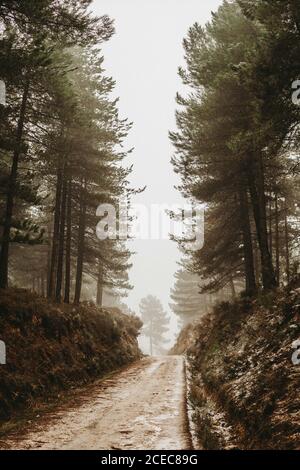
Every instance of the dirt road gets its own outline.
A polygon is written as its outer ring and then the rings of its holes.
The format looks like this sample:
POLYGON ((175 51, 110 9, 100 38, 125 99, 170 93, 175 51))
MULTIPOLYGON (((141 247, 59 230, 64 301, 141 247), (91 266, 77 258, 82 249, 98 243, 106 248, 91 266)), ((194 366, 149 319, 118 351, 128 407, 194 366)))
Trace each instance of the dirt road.
POLYGON ((41 418, 37 423, 32 423, 22 436, 13 437, 5 446, 14 449, 86 449, 101 450, 118 449, 127 450, 131 449, 156 450, 185 450, 190 448, 190 439, 188 431, 185 402, 185 383, 183 358, 179 356, 165 356, 167 357, 146 358, 123 371, 99 383, 87 392, 82 392, 83 396, 79 402, 70 406, 64 405, 45 419, 41 418))

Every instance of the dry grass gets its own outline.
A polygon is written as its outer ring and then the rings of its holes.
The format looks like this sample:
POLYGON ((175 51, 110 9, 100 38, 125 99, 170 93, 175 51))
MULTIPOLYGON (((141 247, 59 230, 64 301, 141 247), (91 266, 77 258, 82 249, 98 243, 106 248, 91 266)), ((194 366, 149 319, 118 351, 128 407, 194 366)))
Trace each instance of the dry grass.
POLYGON ((100 309, 91 304, 82 304, 77 307, 51 304, 44 299, 24 290, 0 290, 0 339, 5 341, 7 349, 7 364, 0 367, 0 421, 7 421, 14 415, 26 409, 33 409, 38 401, 59 396, 60 391, 69 389, 73 386, 83 385, 139 358, 141 354, 138 347, 137 338, 141 324, 138 318, 126 316, 116 309, 100 309))

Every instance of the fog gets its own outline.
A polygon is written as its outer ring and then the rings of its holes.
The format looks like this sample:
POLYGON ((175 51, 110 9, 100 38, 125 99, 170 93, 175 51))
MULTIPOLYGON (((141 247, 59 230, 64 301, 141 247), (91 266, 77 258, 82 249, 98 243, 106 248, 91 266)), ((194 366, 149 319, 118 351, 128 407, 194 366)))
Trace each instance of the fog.
MULTIPOLYGON (((184 65, 184 54, 182 41, 191 25, 196 22, 204 24, 209 20, 211 11, 215 11, 222 2, 218 0, 94 0, 93 11, 99 15, 106 14, 115 19, 116 34, 103 48, 105 69, 116 81, 116 96, 120 97, 119 105, 122 117, 127 117, 135 123, 125 146, 136 148, 127 164, 134 163, 134 170, 130 178, 131 185, 136 188, 146 186, 146 191, 136 197, 134 202, 144 204, 150 209, 151 203, 166 204, 183 203, 180 195, 174 187, 179 182, 173 171, 170 161, 173 150, 168 138, 168 130, 175 130, 175 97, 177 92, 185 93, 177 72, 180 65, 184 65)), ((126 301, 129 307, 138 312, 138 306, 141 298, 149 294, 157 296, 168 311, 169 295, 180 254, 175 243, 169 240, 137 240, 130 243, 130 247, 136 254, 132 257, 133 267, 130 272, 130 280, 134 287, 126 301)), ((176 319, 172 317, 170 340, 176 331, 176 319)))

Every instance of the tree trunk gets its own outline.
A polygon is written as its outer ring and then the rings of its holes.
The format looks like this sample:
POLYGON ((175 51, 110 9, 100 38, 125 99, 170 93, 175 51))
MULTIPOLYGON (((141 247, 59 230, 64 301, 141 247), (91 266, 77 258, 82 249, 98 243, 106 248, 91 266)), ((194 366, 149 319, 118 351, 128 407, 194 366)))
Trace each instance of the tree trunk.
POLYGON ((66 236, 66 250, 65 273, 65 290, 64 303, 70 303, 70 295, 71 273, 71 241, 72 219, 72 183, 69 179, 68 186, 67 205, 66 236))
POLYGON ((46 296, 48 296, 48 291, 50 283, 50 277, 51 257, 51 240, 53 236, 52 231, 52 223, 50 222, 48 222, 47 236, 48 240, 47 247, 47 258, 46 277, 46 296))
POLYGON ((98 306, 102 307, 103 297, 103 265, 101 261, 99 261, 99 267, 97 285, 97 298, 96 302, 98 306))
POLYGON ((272 195, 270 192, 269 210, 269 245, 271 260, 273 260, 273 223, 272 204, 272 195))
POLYGON ((84 246, 86 223, 86 204, 85 195, 86 183, 82 183, 80 195, 80 213, 79 224, 78 237, 77 260, 76 280, 75 289, 74 304, 79 304, 81 295, 82 281, 83 268, 84 252, 84 246))
POLYGON ((43 271, 41 275, 41 293, 42 297, 45 297, 46 293, 45 284, 45 280, 46 272, 43 271))
POLYGON ((55 299, 57 303, 61 303, 61 296, 63 277, 63 262, 64 256, 65 234, 66 212, 67 185, 66 179, 63 175, 62 190, 61 202, 60 215, 60 222, 58 250, 57 272, 56 281, 56 286, 55 299))
POLYGON ((276 277, 278 285, 280 285, 280 246, 279 225, 279 214, 278 199, 278 195, 276 192, 275 199, 275 241, 276 261, 276 277))
POLYGON ((53 232, 52 239, 52 248, 50 266, 48 292, 47 294, 48 298, 52 298, 54 293, 55 279, 56 270, 57 264, 57 260, 58 246, 60 227, 60 211, 61 207, 62 185, 62 172, 59 168, 57 172, 56 195, 55 207, 54 222, 53 232))
POLYGON ((240 215, 241 221, 244 252, 245 275, 246 281, 246 294, 252 296, 256 291, 256 285, 254 264, 252 240, 249 213, 248 197, 247 193, 244 189, 240 189, 240 215))
POLYGON ((257 245, 257 241, 255 239, 254 246, 254 252, 255 270, 255 274, 257 286, 259 289, 260 285, 261 270, 260 261, 259 250, 257 245))
POLYGON ((231 297, 234 302, 236 299, 236 291, 234 281, 232 275, 230 278, 229 285, 230 283, 230 287, 231 297))
POLYGON ((286 200, 285 198, 284 214, 285 222, 285 241, 286 261, 286 269, 287 283, 289 286, 290 280, 290 263, 289 244, 289 238, 288 221, 288 217, 287 210, 288 212, 286 200))
POLYGON ((20 155, 22 150, 22 140, 27 106, 29 91, 29 80, 27 79, 25 83, 19 117, 16 136, 16 142, 10 176, 9 178, 6 203, 6 207, 4 219, 2 239, 0 258, 0 288, 7 288, 8 284, 8 271, 9 253, 10 237, 14 204, 14 200, 20 155))
POLYGON ((268 244, 268 236, 266 216, 266 207, 264 190, 263 171, 260 157, 257 167, 258 167, 257 176, 253 168, 253 161, 248 159, 247 174, 248 180, 248 184, 250 192, 256 229, 258 242, 260 251, 263 286, 265 290, 273 289, 277 284, 274 270, 268 244), (255 182, 258 180, 258 190, 255 182))

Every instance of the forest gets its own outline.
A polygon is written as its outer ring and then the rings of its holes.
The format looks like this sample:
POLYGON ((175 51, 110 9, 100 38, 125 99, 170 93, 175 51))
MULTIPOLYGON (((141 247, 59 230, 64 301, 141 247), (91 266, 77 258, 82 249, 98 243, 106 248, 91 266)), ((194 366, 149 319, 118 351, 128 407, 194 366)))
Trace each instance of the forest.
POLYGON ((190 91, 188 97, 178 96, 177 131, 169 134, 177 151, 173 159, 174 170, 180 174, 182 183, 180 189, 185 197, 195 199, 206 206, 205 237, 205 248, 193 254, 187 253, 187 264, 190 271, 199 275, 203 282, 202 291, 217 292, 225 286, 230 286, 233 297, 242 290, 246 296, 255 296, 261 289, 266 291, 295 282, 299 279, 299 126, 299 105, 294 99, 299 61, 298 40, 298 2, 266 1, 242 1, 235 2, 225 2, 205 28, 197 24, 192 27, 184 41, 186 68, 180 70, 180 76, 190 91))
POLYGON ((127 178, 131 170, 121 163, 129 153, 121 146, 132 124, 119 118, 117 100, 110 98, 114 85, 113 79, 104 75, 100 44, 110 38, 114 31, 112 21, 106 16, 98 18, 92 17, 87 10, 90 2, 17 1, 9 2, 1 2, 0 16, 4 31, 1 41, 1 78, 6 86, 6 106, 1 106, 1 213, 2 235, 0 265, 0 285, 4 290, 10 284, 27 288, 58 303, 79 303, 83 293, 82 285, 87 291, 84 298, 89 299, 88 284, 97 284, 97 304, 102 305, 103 287, 125 291, 130 288, 127 275, 130 253, 121 243, 108 240, 100 244, 94 229, 97 225, 96 208, 103 202, 112 203, 123 194, 129 196, 131 191, 127 178))

